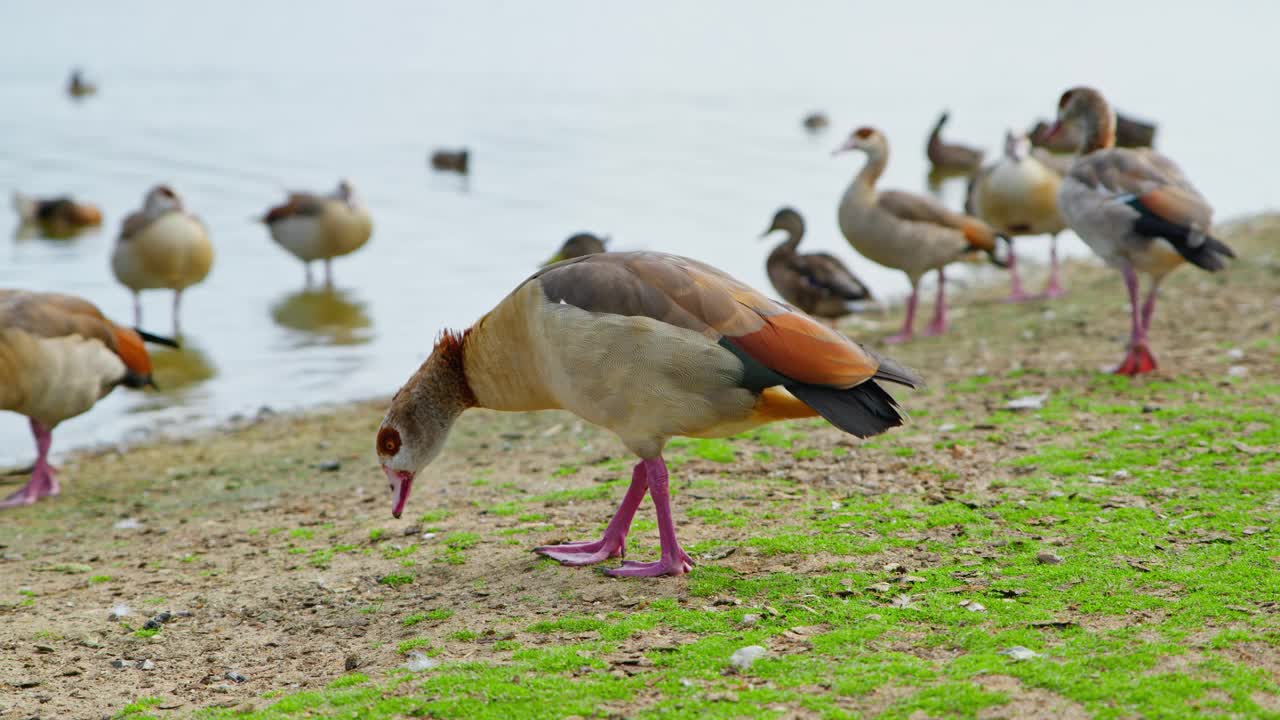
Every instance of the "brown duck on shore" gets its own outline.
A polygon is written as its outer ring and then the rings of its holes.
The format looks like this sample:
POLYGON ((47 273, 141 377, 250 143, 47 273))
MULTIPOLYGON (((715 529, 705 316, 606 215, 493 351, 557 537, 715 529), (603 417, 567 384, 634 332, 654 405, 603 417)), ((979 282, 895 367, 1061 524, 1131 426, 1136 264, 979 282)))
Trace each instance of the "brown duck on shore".
POLYGON ((805 225, 801 215, 789 206, 777 211, 762 239, 777 231, 784 231, 788 237, 768 255, 766 270, 771 282, 781 297, 810 315, 825 320, 833 325, 835 320, 857 312, 862 304, 872 300, 872 293, 839 259, 828 253, 798 253, 798 247, 804 235, 805 225))
POLYGON ((941 136, 942 129, 949 120, 949 113, 945 110, 939 117, 928 139, 926 154, 934 170, 943 173, 967 174, 977 170, 981 165, 984 154, 982 150, 960 144, 946 143, 941 136))
POLYGON ((466 175, 469 171, 469 150, 465 149, 457 150, 437 150, 432 154, 430 161, 433 168, 440 171, 453 172, 466 175))

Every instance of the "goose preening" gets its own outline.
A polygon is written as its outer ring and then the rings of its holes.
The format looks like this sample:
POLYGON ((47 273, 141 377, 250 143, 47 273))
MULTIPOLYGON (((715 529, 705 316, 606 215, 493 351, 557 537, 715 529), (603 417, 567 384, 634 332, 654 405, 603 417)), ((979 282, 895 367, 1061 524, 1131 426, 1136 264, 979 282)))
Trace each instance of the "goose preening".
POLYGON ((186 211, 179 195, 167 185, 159 185, 147 192, 142 210, 129 215, 125 220, 112 257, 112 269, 118 281, 133 292, 136 325, 142 325, 140 291, 150 289, 170 289, 174 291, 173 308, 173 335, 180 336, 180 301, 184 290, 202 281, 209 273, 213 260, 213 248, 204 225, 198 218, 186 211))
POLYGON ((605 253, 609 238, 586 232, 579 232, 567 238, 555 255, 543 263, 544 267, 565 260, 592 254, 605 253))
POLYGON ((683 257, 649 252, 592 254, 553 265, 534 274, 465 332, 444 332, 428 359, 396 394, 376 436, 377 453, 393 495, 392 515, 400 517, 417 475, 439 454, 455 418, 472 406, 511 411, 563 409, 614 432, 638 458, 626 496, 599 541, 540 547, 536 551, 568 565, 589 565, 623 555, 630 523, 646 492, 653 496, 661 544, 661 560, 651 563, 627 562, 607 574, 643 576, 678 575, 689 571, 693 562, 678 544, 662 450, 671 436, 722 437, 773 421, 821 415, 840 429, 860 437, 878 434, 903 422, 896 403, 877 380, 917 386, 917 376, 888 359, 877 357, 833 330, 757 292, 715 268, 683 257))
POLYGON ((926 148, 926 154, 934 170, 942 173, 959 174, 967 174, 977 170, 980 166, 985 153, 981 150, 960 144, 945 142, 940 135, 949 118, 949 112, 945 111, 940 114, 929 136, 926 148))
POLYGON ((1121 271, 1128 290, 1131 313, 1131 332, 1127 356, 1114 372, 1128 376, 1149 372, 1158 366, 1149 348, 1149 331, 1159 286, 1166 275, 1186 262, 1208 271, 1220 271, 1235 252, 1210 234, 1213 210, 1173 161, 1150 149, 1115 149, 1115 115, 1102 95, 1095 88, 1075 87, 1061 95, 1056 124, 1050 129, 1050 139, 1064 127, 1078 126, 1082 138, 1081 153, 1062 182, 1057 199, 1064 220, 1105 262, 1121 271), (1140 305, 1138 272, 1150 276, 1150 288, 1145 301, 1140 305))
POLYGON ((89 82, 84 78, 84 74, 80 68, 74 68, 68 80, 67 91, 70 96, 77 99, 92 95, 97 92, 97 86, 89 82))
POLYGON ((48 456, 53 430, 60 422, 85 412, 118 385, 136 388, 152 385, 150 358, 144 346, 144 340, 177 347, 173 341, 115 325, 92 304, 75 296, 0 289, 0 409, 28 416, 38 453, 29 482, 0 502, 0 508, 28 505, 44 497, 59 494, 59 486, 48 456))
POLYGON ((366 244, 372 234, 372 222, 368 210, 358 198, 352 185, 347 180, 341 180, 335 190, 329 194, 291 193, 284 204, 272 208, 260 219, 267 226, 274 241, 304 263, 306 286, 312 285, 311 262, 318 260, 324 261, 326 286, 333 287, 332 259, 355 252, 366 244))
POLYGON ((1057 207, 1057 195, 1063 170, 1056 167, 1046 151, 1032 148, 1026 135, 1010 132, 1006 136, 1003 157, 979 170, 971 177, 966 199, 965 211, 979 218, 1010 239, 1008 256, 1011 290, 1008 301, 1021 301, 1031 297, 1024 291, 1018 271, 1012 237, 1049 234, 1050 238, 1050 274, 1043 295, 1047 297, 1056 297, 1062 294, 1056 236, 1066 227, 1057 207))
POLYGON ((830 123, 828 116, 824 113, 820 111, 815 111, 805 116, 802 121, 803 127, 810 132, 818 132, 826 129, 830 123))
POLYGON ((431 156, 430 161, 433 168, 440 171, 453 172, 466 175, 469 171, 469 150, 465 149, 458 150, 435 150, 431 156))
POLYGON ((12 198, 12 203, 22 223, 37 226, 46 234, 55 237, 67 237, 85 228, 99 226, 102 221, 102 214, 99 208, 89 203, 78 202, 69 196, 59 196, 51 198, 42 198, 30 196, 14 191, 12 198))
MULTIPOLYGON (((1029 132, 1031 143, 1036 147, 1042 147, 1054 153, 1067 154, 1075 153, 1080 146, 1084 136, 1080 128, 1063 127, 1050 138, 1051 124, 1040 119, 1029 132)), ((1127 148, 1153 148, 1157 128, 1155 124, 1117 113, 1115 129, 1116 147, 1127 148)))
POLYGON ((771 224, 761 238, 782 230, 788 237, 771 251, 766 262, 766 270, 772 284, 782 298, 811 315, 831 322, 857 312, 862 304, 872 300, 872 293, 839 259, 828 253, 798 253, 798 247, 804 235, 805 225, 801 215, 789 206, 776 211, 771 224))
POLYGON ((938 290, 934 316, 927 330, 928 335, 944 333, 946 327, 944 267, 976 250, 984 251, 996 265, 1004 265, 997 257, 997 233, 983 221, 948 209, 933 199, 899 191, 877 191, 876 182, 887 166, 889 152, 888 141, 881 132, 871 127, 861 127, 853 132, 846 143, 832 154, 858 149, 867 155, 867 162, 851 183, 839 204, 838 219, 842 233, 855 250, 875 263, 906 272, 912 287, 902 332, 885 339, 892 343, 910 340, 913 336, 920 280, 925 273, 935 269, 938 274, 938 290))

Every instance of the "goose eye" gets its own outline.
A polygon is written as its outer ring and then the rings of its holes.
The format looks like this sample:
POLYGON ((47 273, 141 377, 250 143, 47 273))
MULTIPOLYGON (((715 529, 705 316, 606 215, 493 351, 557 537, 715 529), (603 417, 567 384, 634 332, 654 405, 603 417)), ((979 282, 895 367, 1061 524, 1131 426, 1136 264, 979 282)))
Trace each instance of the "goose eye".
POLYGON ((398 431, 392 428, 383 428, 379 433, 377 439, 378 452, 383 455, 392 456, 396 455, 400 450, 402 442, 398 431))

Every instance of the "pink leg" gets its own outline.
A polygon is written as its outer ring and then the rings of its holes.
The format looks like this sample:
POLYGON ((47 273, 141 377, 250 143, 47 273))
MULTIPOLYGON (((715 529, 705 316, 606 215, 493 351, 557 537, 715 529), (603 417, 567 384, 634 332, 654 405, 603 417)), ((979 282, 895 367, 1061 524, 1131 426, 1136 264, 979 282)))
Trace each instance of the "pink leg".
POLYGON ((1154 309, 1155 290, 1159 283, 1154 283, 1146 304, 1140 308, 1138 300, 1139 296, 1139 284, 1136 273, 1129 264, 1122 269, 1130 300, 1131 312, 1131 335, 1126 357, 1114 372, 1118 374, 1131 376, 1153 371, 1157 367, 1154 357, 1149 350, 1145 325, 1154 309))
POLYGON ((173 334, 174 338, 181 338, 180 323, 181 290, 176 290, 174 295, 173 306, 173 334))
POLYGON ((935 336, 944 333, 947 327, 946 314, 945 285, 945 277, 943 268, 938 268, 938 286, 934 316, 927 329, 925 334, 928 336, 935 336))
POLYGON ((1144 342, 1147 340, 1151 319, 1153 315, 1157 297, 1158 288, 1162 278, 1154 278, 1147 297, 1142 307, 1141 330, 1141 335, 1144 342))
POLYGON ((564 564, 577 566, 595 564, 612 557, 621 557, 625 555, 625 540, 635 513, 646 493, 648 486, 644 463, 639 463, 634 468, 632 482, 623 500, 600 540, 537 547, 534 551, 559 561, 564 564))
POLYGON ((60 488, 52 467, 48 461, 48 453, 51 443, 51 432, 33 418, 30 423, 36 442, 38 454, 30 480, 21 488, 0 502, 0 508, 15 507, 32 504, 41 498, 60 494, 60 488))
POLYGON ((606 570, 605 573, 612 576, 640 576, 649 577, 667 575, 680 575, 689 572, 693 565, 692 560, 679 545, 676 537, 674 520, 671 512, 668 485, 668 473, 663 459, 659 457, 642 461, 639 467, 645 467, 649 490, 654 502, 658 524, 661 549, 660 561, 648 563, 627 561, 619 568, 606 570))
POLYGON ((1021 302, 1030 299, 1030 296, 1025 293, 1017 268, 1016 261, 1016 255, 1014 251, 1013 242, 1011 238, 1009 242, 1008 265, 1008 270, 1010 274, 1010 278, 1011 290, 1010 295, 1006 298, 1006 302, 1021 302))
POLYGON ((1064 292, 1060 282, 1060 270, 1057 249, 1057 234, 1051 235, 1050 246, 1050 272, 1048 280, 1042 295, 1047 298, 1053 298, 1060 297, 1064 292))
POLYGON ((918 281, 913 278, 911 294, 908 299, 904 324, 899 333, 885 338, 885 342, 889 344, 898 344, 910 341, 914 336, 914 320, 916 312, 918 300, 918 281))

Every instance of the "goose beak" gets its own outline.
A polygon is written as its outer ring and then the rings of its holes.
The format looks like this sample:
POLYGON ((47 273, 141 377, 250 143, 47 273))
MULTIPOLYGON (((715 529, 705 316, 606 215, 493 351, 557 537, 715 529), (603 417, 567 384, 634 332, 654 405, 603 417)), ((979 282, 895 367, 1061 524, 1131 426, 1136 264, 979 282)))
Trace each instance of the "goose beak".
POLYGON ((394 518, 400 518, 408 499, 414 478, 413 472, 396 470, 383 466, 383 470, 388 480, 392 496, 392 514, 394 518))
POLYGON ((1063 127, 1061 119, 1057 119, 1045 132, 1043 137, 1045 143, 1052 141, 1061 131, 1063 127))
POLYGON ((546 267, 552 265, 561 261, 565 259, 562 253, 558 253, 542 263, 542 267, 546 267))

